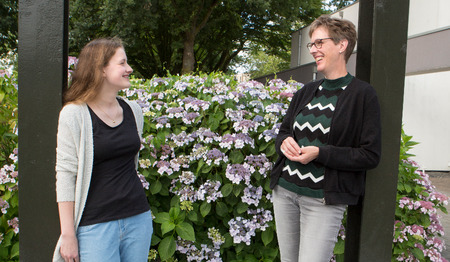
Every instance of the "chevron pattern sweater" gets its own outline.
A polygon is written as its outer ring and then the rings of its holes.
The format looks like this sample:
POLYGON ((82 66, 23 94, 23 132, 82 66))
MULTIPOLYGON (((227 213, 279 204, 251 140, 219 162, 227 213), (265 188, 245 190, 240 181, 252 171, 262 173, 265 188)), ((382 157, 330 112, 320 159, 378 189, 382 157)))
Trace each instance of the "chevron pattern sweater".
MULTIPOLYGON (((312 99, 300 112, 296 117, 293 127, 294 133, 294 138, 298 143, 300 147, 307 146, 322 146, 327 145, 328 136, 334 111, 340 94, 344 91, 346 87, 354 77, 348 74, 344 77, 333 80, 324 80, 312 99)), ((286 189, 299 194, 319 198, 323 198, 323 190, 324 166, 313 161, 305 165, 286 159, 282 174, 278 182, 280 186, 286 189)))

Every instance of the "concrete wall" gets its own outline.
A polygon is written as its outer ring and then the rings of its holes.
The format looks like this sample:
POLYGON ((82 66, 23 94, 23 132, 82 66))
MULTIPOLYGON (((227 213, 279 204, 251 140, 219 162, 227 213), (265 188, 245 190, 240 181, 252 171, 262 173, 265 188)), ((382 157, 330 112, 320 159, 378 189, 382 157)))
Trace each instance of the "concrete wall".
POLYGON ((445 72, 433 73, 410 76, 405 77, 403 117, 404 129, 407 134, 413 136, 413 140, 420 143, 410 152, 416 155, 413 159, 417 161, 424 170, 439 170, 441 171, 450 170, 450 71, 445 72))
POLYGON ((435 31, 414 37, 408 39, 407 53, 406 76, 412 75, 423 74, 434 72, 441 72, 450 70, 450 50, 449 46, 450 40, 450 27, 439 31, 435 31))
POLYGON ((437 29, 448 28, 450 24, 450 17, 449 13, 450 7, 450 1, 446 0, 410 0, 410 10, 408 30, 408 34, 410 37, 427 32, 433 31, 437 29))
POLYGON ((450 0, 410 0, 409 28, 408 32, 409 38, 408 43, 404 97, 403 114, 404 129, 407 134, 413 136, 414 141, 421 142, 410 152, 416 155, 413 159, 417 161, 424 170, 450 171, 450 70, 450 51, 448 47, 450 42, 450 17, 447 12, 450 8, 450 0))

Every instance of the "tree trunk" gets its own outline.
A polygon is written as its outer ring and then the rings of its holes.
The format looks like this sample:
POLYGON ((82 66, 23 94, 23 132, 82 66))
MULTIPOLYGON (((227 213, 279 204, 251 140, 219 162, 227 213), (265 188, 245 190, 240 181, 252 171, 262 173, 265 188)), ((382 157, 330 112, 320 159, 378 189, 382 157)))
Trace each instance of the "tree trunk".
POLYGON ((195 33, 191 32, 192 31, 188 31, 185 33, 184 46, 183 57, 182 70, 182 74, 192 73, 194 70, 195 60, 194 53, 194 49, 195 33))

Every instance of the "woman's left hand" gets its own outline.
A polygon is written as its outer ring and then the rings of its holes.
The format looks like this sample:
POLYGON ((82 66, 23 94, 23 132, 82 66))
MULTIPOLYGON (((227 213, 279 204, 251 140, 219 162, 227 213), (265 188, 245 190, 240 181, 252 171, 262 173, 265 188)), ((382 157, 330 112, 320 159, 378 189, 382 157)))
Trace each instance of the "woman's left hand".
POLYGON ((299 162, 303 164, 307 164, 317 158, 319 154, 319 148, 315 146, 307 146, 301 148, 301 153, 297 158, 296 156, 294 161, 295 161, 299 162))

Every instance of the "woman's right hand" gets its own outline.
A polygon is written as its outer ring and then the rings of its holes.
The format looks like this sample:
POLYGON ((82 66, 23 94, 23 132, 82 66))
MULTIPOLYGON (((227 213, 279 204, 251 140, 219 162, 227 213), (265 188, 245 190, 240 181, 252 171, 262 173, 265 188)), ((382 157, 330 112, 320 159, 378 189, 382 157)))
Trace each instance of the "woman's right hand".
POLYGON ((301 149, 297 142, 295 141, 293 137, 286 137, 288 138, 284 139, 280 147, 281 152, 286 156, 289 160, 294 161, 300 162, 300 155, 302 154, 301 149))
POLYGON ((78 241, 75 235, 61 235, 61 244, 60 251, 61 255, 65 262, 79 262, 78 243, 78 241))
POLYGON ((79 262, 79 258, 78 241, 76 236, 76 232, 74 226, 74 201, 69 201, 67 202, 59 202, 58 205, 60 219, 61 231, 61 242, 60 253, 65 262, 79 262))

